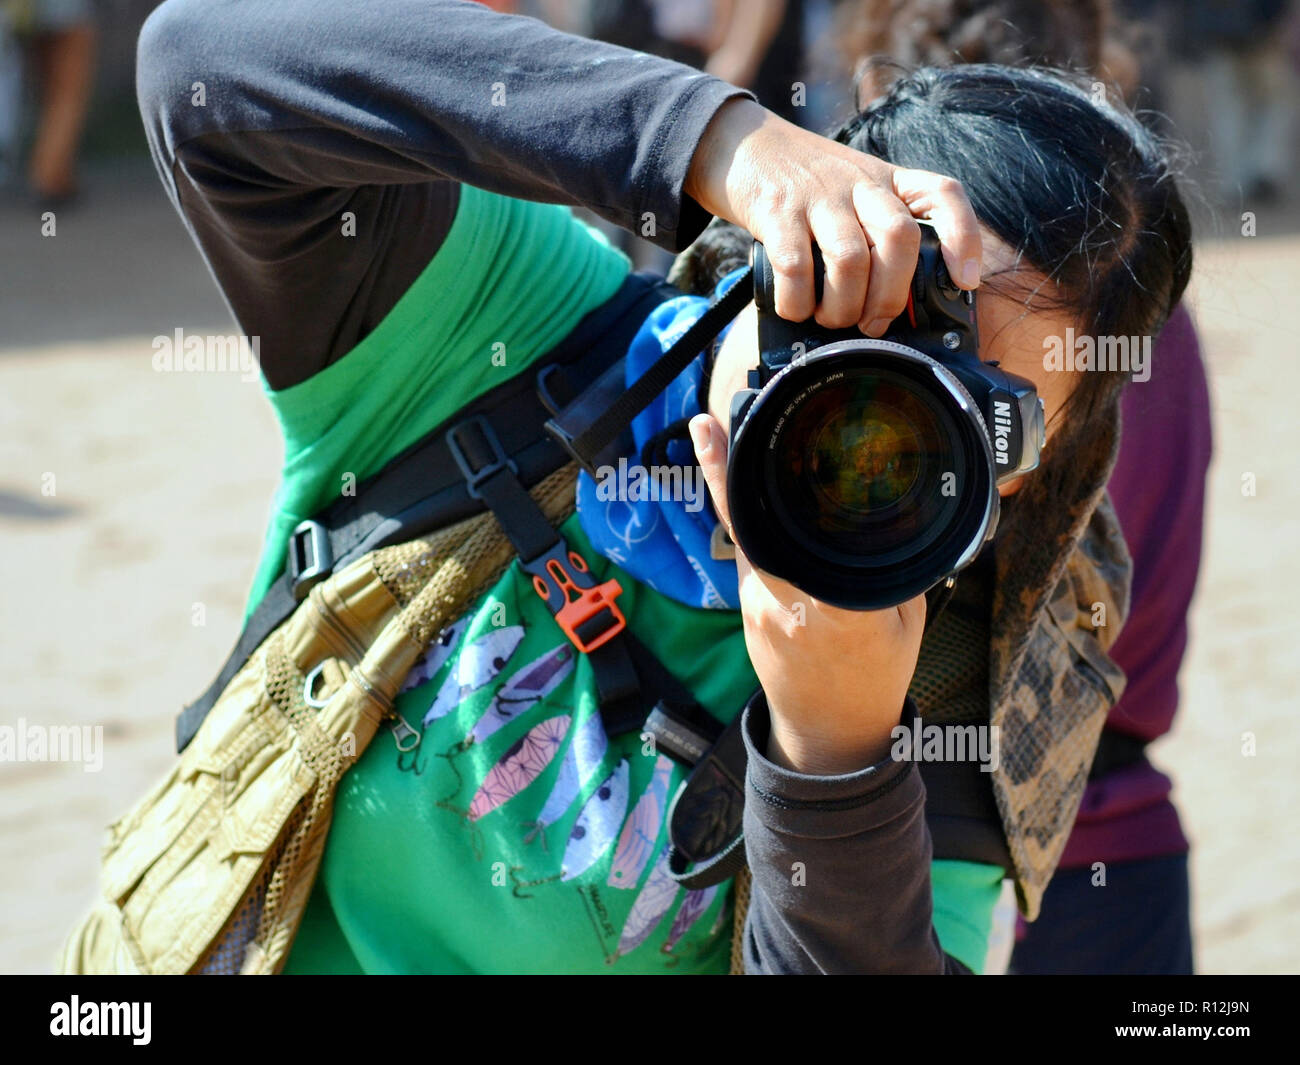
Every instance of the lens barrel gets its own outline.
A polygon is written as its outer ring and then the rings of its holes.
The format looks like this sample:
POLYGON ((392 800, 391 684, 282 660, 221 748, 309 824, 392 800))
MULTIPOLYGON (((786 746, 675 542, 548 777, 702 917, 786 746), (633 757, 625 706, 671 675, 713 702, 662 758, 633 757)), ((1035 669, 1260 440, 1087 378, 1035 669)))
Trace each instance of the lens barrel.
POLYGON ((925 354, 896 342, 867 339, 831 342, 798 357, 773 376, 751 402, 733 431, 728 473, 728 495, 736 540, 753 564, 818 599, 848 609, 885 609, 919 595, 969 562, 995 529, 998 511, 994 458, 981 414, 968 392, 948 369, 925 354))

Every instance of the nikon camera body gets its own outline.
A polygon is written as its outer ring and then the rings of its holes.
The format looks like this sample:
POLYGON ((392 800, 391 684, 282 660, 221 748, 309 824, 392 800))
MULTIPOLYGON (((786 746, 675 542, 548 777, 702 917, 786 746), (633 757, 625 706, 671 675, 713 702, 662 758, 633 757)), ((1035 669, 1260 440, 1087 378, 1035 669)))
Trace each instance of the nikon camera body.
MULTIPOLYGON (((727 483, 734 538, 753 564, 824 602, 847 609, 874 610, 898 605, 949 579, 972 561, 997 529, 1000 485, 1036 468, 1045 439, 1043 407, 1033 383, 980 360, 974 293, 958 289, 949 278, 934 228, 922 222, 922 242, 907 307, 881 339, 869 339, 856 328, 829 331, 812 319, 794 324, 775 314, 773 274, 761 244, 753 244, 752 259, 760 360, 745 389, 733 396, 727 483)), ((818 301, 821 297, 822 262, 814 247, 818 301)))

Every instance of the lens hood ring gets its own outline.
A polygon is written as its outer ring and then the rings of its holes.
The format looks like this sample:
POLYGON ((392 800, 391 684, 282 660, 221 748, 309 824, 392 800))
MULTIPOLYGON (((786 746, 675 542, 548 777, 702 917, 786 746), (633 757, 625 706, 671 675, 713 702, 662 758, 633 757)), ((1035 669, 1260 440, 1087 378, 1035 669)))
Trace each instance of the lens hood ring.
POLYGON ((834 341, 798 354, 767 381, 734 429, 727 476, 734 538, 754 564, 823 601, 850 609, 881 609, 909 600, 968 564, 992 534, 999 513, 994 456, 985 419, 966 386, 939 361, 914 348, 892 341, 866 338, 834 341), (828 417, 835 435, 846 431, 834 405, 846 399, 833 390, 859 388, 864 379, 872 396, 878 387, 892 387, 894 398, 911 396, 900 409, 885 403, 885 422, 876 422, 869 438, 849 435, 851 451, 843 452, 837 442, 798 461, 807 467, 791 498, 770 477, 789 481, 781 458, 774 475, 759 472, 771 466, 771 455, 799 454, 788 450, 789 433, 809 432, 828 417), (935 474, 945 461, 957 461, 951 469, 976 471, 975 493, 952 502, 937 501, 935 474), (930 441, 921 451, 876 443, 882 431, 885 439, 930 441), (891 507, 910 506, 911 520, 891 526, 891 507), (829 483, 831 495, 805 496, 808 484, 829 483), (931 520, 930 539, 908 540, 908 535, 931 520), (879 471, 875 455, 904 455, 879 471), (819 377, 818 364, 839 362, 843 368, 819 377), (857 544, 873 544, 857 568, 857 544), (827 455, 833 457, 834 480, 825 483, 827 455), (928 426, 921 437, 907 435, 907 427, 928 426), (899 461, 913 469, 911 482, 899 471, 899 461), (910 406, 921 421, 914 424, 904 412, 910 406), (844 465, 851 453, 859 473, 844 465), (863 446, 872 457, 862 467, 863 446), (904 437, 894 437, 892 427, 904 430, 904 437), (828 506, 835 524, 827 527, 828 506))

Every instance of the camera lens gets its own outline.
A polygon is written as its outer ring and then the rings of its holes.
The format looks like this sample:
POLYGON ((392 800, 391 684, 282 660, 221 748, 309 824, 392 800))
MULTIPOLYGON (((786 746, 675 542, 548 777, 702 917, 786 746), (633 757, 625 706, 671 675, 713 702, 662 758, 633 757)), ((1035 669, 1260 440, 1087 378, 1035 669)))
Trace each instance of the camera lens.
POLYGON ((866 554, 878 565, 924 549, 939 533, 956 506, 957 450, 954 428, 931 394, 921 391, 901 375, 885 371, 861 369, 840 373, 789 403, 766 458, 775 507, 784 521, 803 535, 810 551, 835 564, 860 564, 866 554))
POLYGON ((903 602, 927 589, 972 557, 997 518, 992 455, 979 413, 957 379, 935 361, 905 346, 885 341, 853 341, 828 344, 782 370, 757 397, 735 435, 728 473, 728 492, 737 540, 753 563, 823 601, 853 609, 878 609, 903 602))

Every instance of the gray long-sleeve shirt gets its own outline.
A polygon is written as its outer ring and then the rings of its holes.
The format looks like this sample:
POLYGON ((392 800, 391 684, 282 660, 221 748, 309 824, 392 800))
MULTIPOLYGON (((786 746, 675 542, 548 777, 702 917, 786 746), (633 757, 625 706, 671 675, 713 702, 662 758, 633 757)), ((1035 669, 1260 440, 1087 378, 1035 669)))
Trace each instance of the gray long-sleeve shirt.
MULTIPOLYGON (((301 382, 347 353, 381 321, 436 253, 455 215, 461 181, 514 197, 584 206, 634 232, 646 211, 655 214, 655 243, 675 252, 687 246, 710 220, 705 210, 683 194, 683 181, 705 128, 724 101, 751 94, 676 63, 560 33, 530 18, 503 16, 461 0, 167 0, 141 32, 138 77, 140 104, 157 167, 242 330, 261 337, 262 372, 275 390, 301 382), (325 240, 346 210, 359 219, 350 253, 340 257, 338 242, 325 240)), ((963 968, 940 950, 931 922, 930 849, 921 777, 911 762, 887 763, 841 777, 811 777, 785 771, 764 758, 768 720, 761 698, 746 710, 745 735, 749 758, 745 819, 753 892, 745 954, 749 972, 944 972, 963 968)))

